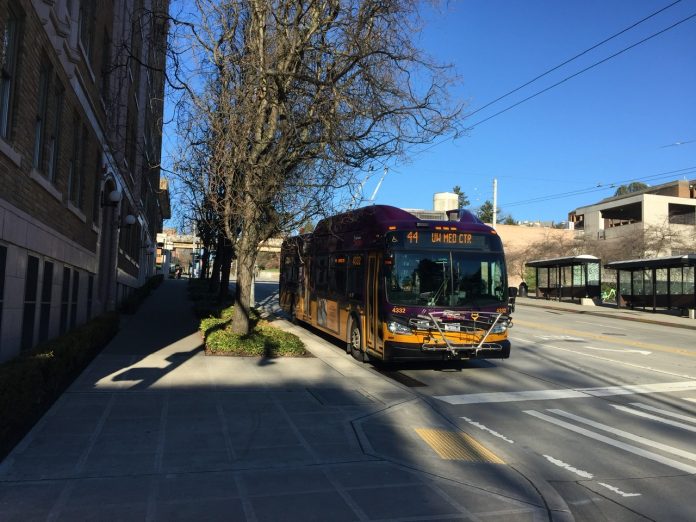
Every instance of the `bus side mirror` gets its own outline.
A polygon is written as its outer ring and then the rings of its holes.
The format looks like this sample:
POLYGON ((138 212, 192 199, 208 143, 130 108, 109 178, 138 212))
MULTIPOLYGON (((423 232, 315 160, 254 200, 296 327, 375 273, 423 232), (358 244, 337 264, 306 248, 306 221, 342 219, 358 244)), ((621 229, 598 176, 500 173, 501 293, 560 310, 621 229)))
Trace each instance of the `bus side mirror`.
POLYGON ((510 286, 508 289, 508 294, 510 298, 514 298, 517 296, 518 292, 518 288, 514 286, 510 286))

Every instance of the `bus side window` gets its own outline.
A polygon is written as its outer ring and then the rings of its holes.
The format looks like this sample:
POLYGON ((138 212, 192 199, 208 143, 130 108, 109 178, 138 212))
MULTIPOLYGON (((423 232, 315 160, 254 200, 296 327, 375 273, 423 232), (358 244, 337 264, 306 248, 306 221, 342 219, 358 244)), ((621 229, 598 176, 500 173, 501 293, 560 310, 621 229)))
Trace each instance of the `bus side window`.
POLYGON ((315 289, 317 293, 326 294, 328 290, 328 256, 317 256, 316 271, 316 285, 315 289))
POLYGON ((336 256, 332 256, 329 267, 329 293, 333 296, 340 297, 344 297, 346 293, 346 255, 338 255, 336 256))
POLYGON ((362 300, 363 298, 365 281, 364 278, 364 257, 361 255, 353 255, 349 260, 349 265, 347 277, 347 291, 349 299, 358 300, 362 300))

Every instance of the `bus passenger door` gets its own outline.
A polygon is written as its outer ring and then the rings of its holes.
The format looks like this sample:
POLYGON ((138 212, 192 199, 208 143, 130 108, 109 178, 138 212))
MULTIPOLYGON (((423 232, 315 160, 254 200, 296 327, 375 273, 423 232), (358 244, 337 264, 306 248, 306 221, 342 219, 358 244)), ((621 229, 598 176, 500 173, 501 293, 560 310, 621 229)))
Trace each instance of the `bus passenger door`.
POLYGON ((366 289, 365 300, 366 304, 365 327, 365 346, 373 350, 377 350, 378 304, 378 285, 377 277, 378 267, 376 254, 370 254, 368 258, 368 266, 366 282, 366 289))

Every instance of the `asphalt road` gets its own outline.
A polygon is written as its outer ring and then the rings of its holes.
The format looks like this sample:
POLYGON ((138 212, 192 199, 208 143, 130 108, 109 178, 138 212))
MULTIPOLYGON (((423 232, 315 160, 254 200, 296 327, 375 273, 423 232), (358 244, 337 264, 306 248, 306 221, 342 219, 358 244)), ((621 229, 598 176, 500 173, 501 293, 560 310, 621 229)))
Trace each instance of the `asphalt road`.
MULTIPOLYGON (((527 470, 549 482, 569 505, 577 521, 696 520, 696 425, 696 331, 518 305, 511 334, 513 350, 509 360, 472 361, 458 365, 416 364, 376 370, 414 388, 445 416, 517 469, 527 470)), ((257 283, 257 300, 262 301, 278 289, 273 283, 257 283)))
POLYGON ((469 362, 458 368, 415 366, 401 368, 398 373, 420 383, 419 390, 460 427, 520 469, 530 469, 553 485, 570 507, 576 520, 598 521, 641 520, 696 520, 696 503, 692 500, 696 487, 696 331, 535 308, 518 306, 511 335, 514 348, 510 360, 469 362))

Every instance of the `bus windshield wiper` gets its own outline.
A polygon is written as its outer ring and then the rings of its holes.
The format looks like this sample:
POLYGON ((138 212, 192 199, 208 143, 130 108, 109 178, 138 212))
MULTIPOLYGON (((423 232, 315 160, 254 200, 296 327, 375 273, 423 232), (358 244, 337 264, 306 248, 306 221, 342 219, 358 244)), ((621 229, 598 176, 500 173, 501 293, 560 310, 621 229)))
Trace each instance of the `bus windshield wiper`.
POLYGON ((428 306, 435 306, 441 294, 446 287, 447 283, 448 283, 448 279, 447 275, 445 275, 442 283, 439 287, 438 289, 428 302, 428 306))

